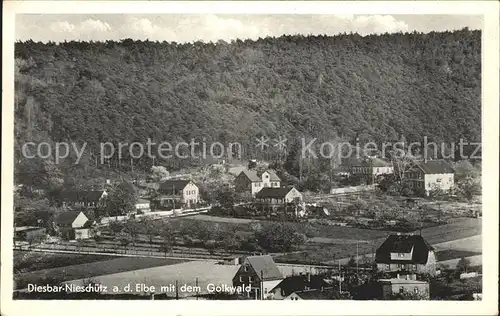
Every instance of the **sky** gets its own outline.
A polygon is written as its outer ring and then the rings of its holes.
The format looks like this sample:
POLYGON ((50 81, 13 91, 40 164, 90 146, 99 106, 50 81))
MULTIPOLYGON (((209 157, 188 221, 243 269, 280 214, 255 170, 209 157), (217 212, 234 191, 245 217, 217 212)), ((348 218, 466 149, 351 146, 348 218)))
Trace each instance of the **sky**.
POLYGON ((179 43, 196 41, 213 42, 220 40, 230 41, 236 39, 258 39, 259 37, 301 34, 318 34, 333 35, 345 32, 356 32, 362 35, 385 33, 418 31, 423 32, 451 30, 467 27, 471 29, 483 29, 483 16, 465 15, 303 15, 249 15, 195 14, 149 14, 145 15, 117 14, 103 14, 99 15, 73 14, 58 15, 50 14, 16 14, 15 33, 16 40, 52 41, 57 42, 66 40, 99 41, 129 38, 136 40, 166 41, 179 43))

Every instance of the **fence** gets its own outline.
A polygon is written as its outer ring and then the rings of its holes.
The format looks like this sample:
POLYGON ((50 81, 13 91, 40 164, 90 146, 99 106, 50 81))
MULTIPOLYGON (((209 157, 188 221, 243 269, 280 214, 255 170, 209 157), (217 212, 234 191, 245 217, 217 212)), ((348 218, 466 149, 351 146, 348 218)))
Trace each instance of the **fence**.
POLYGON ((375 189, 375 185, 362 185, 360 186, 356 186, 339 188, 335 188, 331 189, 330 194, 342 195, 343 194, 356 193, 361 192, 372 191, 375 189))

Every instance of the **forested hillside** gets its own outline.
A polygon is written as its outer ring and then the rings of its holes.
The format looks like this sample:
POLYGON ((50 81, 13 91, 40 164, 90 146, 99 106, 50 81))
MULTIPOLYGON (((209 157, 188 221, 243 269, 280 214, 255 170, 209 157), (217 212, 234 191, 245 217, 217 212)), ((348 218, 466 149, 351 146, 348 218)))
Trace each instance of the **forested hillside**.
MULTIPOLYGON (((408 140, 422 141, 425 135, 431 140, 450 142, 463 138, 468 141, 481 141, 481 32, 464 29, 460 31, 424 34, 414 33, 362 37, 356 34, 333 36, 286 36, 244 41, 184 44, 161 42, 124 40, 120 42, 78 42, 54 43, 18 42, 15 47, 16 63, 15 134, 17 152, 24 141, 61 141, 88 142, 87 150, 102 141, 145 142, 148 137, 156 141, 188 141, 192 138, 243 143, 254 149, 255 136, 266 135, 275 137, 279 135, 353 139, 382 141, 399 139, 403 135, 408 140)), ((147 167, 151 164, 143 161, 137 164, 147 167)))

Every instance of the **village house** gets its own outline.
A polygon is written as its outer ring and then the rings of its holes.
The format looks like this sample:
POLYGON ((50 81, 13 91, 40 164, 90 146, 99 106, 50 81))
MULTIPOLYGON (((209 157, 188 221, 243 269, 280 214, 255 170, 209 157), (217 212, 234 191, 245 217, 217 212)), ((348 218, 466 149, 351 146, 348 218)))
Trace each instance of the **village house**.
POLYGON ((41 240, 45 238, 46 236, 46 229, 42 227, 26 226, 20 226, 14 228, 14 236, 15 241, 22 241, 29 242, 35 240, 41 240))
POLYGON ((105 206, 106 198, 108 195, 105 190, 101 190, 97 191, 62 191, 60 194, 60 202, 63 207, 71 207, 75 208, 77 207, 96 208, 100 208, 105 206))
POLYGON ((391 163, 379 158, 375 157, 360 158, 354 158, 346 159, 343 163, 343 171, 353 175, 359 175, 369 180, 373 180, 377 177, 381 175, 391 174, 394 173, 394 169, 391 163))
POLYGON ((277 300, 281 300, 284 299, 290 295, 295 292, 313 290, 320 290, 326 288, 331 287, 330 281, 329 283, 323 276, 319 275, 313 275, 309 273, 305 275, 296 275, 287 277, 272 289, 270 291, 270 298, 277 300))
POLYGON ((139 198, 136 202, 135 205, 136 212, 139 214, 142 214, 147 213, 151 211, 150 202, 149 200, 139 198))
POLYGON ((273 188, 268 187, 261 190, 255 195, 256 204, 266 207, 274 208, 286 205, 286 204, 293 203, 302 204, 303 200, 302 194, 298 190, 293 187, 289 187, 273 188))
POLYGON ((436 256, 433 248, 422 236, 418 235, 393 234, 388 237, 376 251, 375 261, 377 265, 378 270, 386 273, 409 274, 422 274, 424 273, 434 275, 436 274, 436 256))
POLYGON ((252 292, 247 294, 252 297, 256 297, 262 299, 267 299, 271 296, 269 291, 274 288, 283 280, 283 276, 270 255, 263 255, 261 256, 254 256, 246 257, 233 278, 233 286, 246 286, 250 285, 252 292))
POLYGON ((87 239, 92 237, 92 232, 91 228, 93 223, 83 212, 73 211, 65 211, 56 215, 54 223, 57 231, 62 234, 67 234, 68 239, 87 239))
POLYGON ((410 187, 417 190, 420 189, 423 194, 428 195, 432 190, 437 189, 441 190, 445 192, 450 191, 454 185, 454 171, 450 165, 444 160, 440 159, 441 160, 427 160, 415 161, 413 167, 404 174, 410 187))
POLYGON ((381 289, 381 299, 389 299, 395 295, 409 295, 415 295, 420 297, 424 299, 429 299, 430 295, 429 288, 429 282, 416 280, 414 274, 412 277, 402 278, 379 279, 377 283, 378 283, 381 289))
POLYGON ((158 202, 159 206, 164 207, 169 206, 174 208, 189 207, 194 207, 199 201, 199 188, 190 180, 167 180, 162 182, 161 182, 158 190, 160 194, 155 200, 158 202))
POLYGON ((235 192, 248 192, 255 196, 258 192, 264 188, 270 187, 275 188, 279 188, 281 184, 281 180, 280 179, 273 170, 267 170, 261 173, 257 171, 253 170, 242 170, 239 174, 234 180, 235 192))
POLYGON ((332 287, 328 287, 330 288, 313 289, 298 291, 292 293, 283 299, 286 300, 331 300, 335 298, 336 292, 339 290, 332 287))

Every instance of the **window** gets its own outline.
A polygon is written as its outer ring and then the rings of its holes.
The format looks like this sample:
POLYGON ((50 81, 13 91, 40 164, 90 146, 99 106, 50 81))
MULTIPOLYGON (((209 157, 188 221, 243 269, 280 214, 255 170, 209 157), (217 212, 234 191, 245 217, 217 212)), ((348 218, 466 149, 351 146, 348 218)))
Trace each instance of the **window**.
POLYGON ((401 269, 402 265, 400 264, 398 264, 397 267, 399 269, 401 269))
POLYGON ((417 294, 419 293, 419 291, 418 287, 415 287, 414 289, 414 293, 417 294))
POLYGON ((243 277, 241 276, 239 276, 239 282, 243 283, 241 282, 243 282, 243 277))
POLYGON ((250 275, 248 278, 249 283, 252 283, 253 281, 252 277, 250 275))
POLYGON ((387 264, 386 266, 386 270, 390 270, 390 264, 387 264))
POLYGON ((248 266, 245 265, 244 267, 244 271, 247 272, 248 272, 248 266))
POLYGON ((440 178, 435 180, 437 181, 435 182, 441 182, 443 180, 440 178))
POLYGON ((417 266, 415 263, 413 266, 413 270, 416 271, 417 270, 417 266))
POLYGON ((399 290, 399 293, 404 293, 404 288, 402 285, 399 290))

